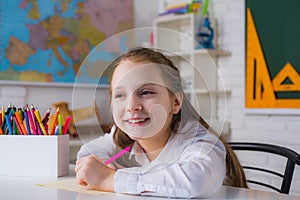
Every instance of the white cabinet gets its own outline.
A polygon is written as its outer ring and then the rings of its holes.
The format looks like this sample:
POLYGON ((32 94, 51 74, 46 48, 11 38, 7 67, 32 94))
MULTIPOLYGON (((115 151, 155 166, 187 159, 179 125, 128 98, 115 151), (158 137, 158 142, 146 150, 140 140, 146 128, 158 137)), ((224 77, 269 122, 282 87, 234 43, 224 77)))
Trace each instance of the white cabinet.
MULTIPOLYGON (((188 97, 193 105, 203 118, 205 118, 209 124, 219 131, 228 132, 228 123, 224 123, 225 112, 224 114, 217 113, 218 101, 218 97, 228 92, 229 91, 218 82, 220 75, 218 72, 217 61, 219 56, 226 56, 230 55, 230 52, 216 49, 198 49, 199 45, 194 39, 199 27, 199 21, 195 14, 186 14, 184 15, 169 15, 160 17, 154 20, 154 47, 159 49, 172 60, 181 72, 184 83, 184 89, 188 97)), ((214 38, 214 46, 217 47, 215 40, 214 38)))

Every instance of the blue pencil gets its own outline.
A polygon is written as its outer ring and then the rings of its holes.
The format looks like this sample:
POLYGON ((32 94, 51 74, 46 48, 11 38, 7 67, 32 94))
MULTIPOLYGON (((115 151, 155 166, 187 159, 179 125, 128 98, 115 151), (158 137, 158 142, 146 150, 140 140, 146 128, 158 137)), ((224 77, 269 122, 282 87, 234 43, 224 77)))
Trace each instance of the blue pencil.
POLYGON ((60 131, 60 125, 57 125, 55 128, 55 135, 59 135, 60 131))
POLYGON ((9 133, 9 135, 13 135, 12 126, 11 128, 10 120, 8 115, 5 115, 5 119, 6 123, 9 133))
POLYGON ((24 111, 24 113, 26 125, 28 135, 31 135, 30 127, 29 122, 28 116, 26 111, 24 111))
MULTIPOLYGON (((7 118, 10 119, 10 117, 14 114, 14 110, 10 107, 9 107, 6 112, 5 115, 5 121, 7 122, 8 121, 7 118)), ((5 123, 3 129, 4 130, 6 130, 7 126, 7 123, 5 123)), ((13 131, 12 132, 13 134, 13 131)))

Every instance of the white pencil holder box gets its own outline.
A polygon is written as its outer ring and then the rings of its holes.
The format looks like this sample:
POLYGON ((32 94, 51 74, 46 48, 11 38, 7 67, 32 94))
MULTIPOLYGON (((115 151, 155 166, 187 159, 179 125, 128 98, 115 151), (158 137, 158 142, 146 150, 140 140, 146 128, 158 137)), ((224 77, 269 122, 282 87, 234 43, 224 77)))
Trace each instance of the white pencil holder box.
POLYGON ((23 176, 46 177, 57 177, 69 174, 69 135, 51 135, 47 136, 27 135, 0 135, 0 175, 11 176, 23 176))

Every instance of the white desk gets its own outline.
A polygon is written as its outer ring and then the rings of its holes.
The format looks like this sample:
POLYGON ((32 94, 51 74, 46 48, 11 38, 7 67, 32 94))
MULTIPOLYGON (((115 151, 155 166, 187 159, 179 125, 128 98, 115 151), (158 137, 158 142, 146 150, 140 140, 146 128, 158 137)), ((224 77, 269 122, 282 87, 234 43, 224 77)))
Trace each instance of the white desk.
MULTIPOLYGON (((118 194, 112 193, 108 193, 97 195, 75 192, 47 187, 37 186, 34 184, 40 183, 44 183, 56 181, 58 179, 52 178, 43 178, 21 177, 14 177, 0 176, 0 199, 3 200, 100 200, 139 200, 144 199, 148 200, 161 199, 166 199, 168 198, 146 197, 118 194)), ((300 200, 300 196, 293 196, 270 192, 265 192, 224 186, 214 195, 209 199, 232 199, 245 200, 249 199, 266 200, 300 200)))

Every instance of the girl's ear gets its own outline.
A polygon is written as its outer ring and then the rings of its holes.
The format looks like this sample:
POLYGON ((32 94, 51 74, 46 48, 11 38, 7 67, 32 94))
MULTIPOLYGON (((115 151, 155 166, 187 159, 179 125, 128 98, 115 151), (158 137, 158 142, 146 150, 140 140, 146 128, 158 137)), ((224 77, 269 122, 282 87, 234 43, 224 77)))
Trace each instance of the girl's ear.
POLYGON ((180 110, 182 105, 183 100, 183 96, 182 92, 181 92, 177 93, 177 94, 173 96, 172 105, 172 112, 173 114, 177 114, 180 110))

